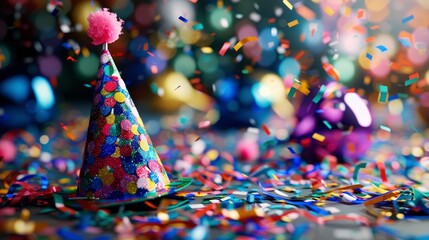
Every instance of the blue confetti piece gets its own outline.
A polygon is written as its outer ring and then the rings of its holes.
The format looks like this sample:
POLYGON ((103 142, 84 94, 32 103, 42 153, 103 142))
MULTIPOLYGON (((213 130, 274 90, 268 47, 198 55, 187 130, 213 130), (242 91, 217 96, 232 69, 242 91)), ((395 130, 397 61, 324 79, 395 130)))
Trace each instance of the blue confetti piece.
POLYGON ((388 50, 388 48, 383 45, 379 45, 375 47, 380 50, 382 52, 384 52, 388 50))
POLYGON ((177 18, 185 23, 189 22, 187 21, 189 20, 182 16, 179 16, 179 18, 177 18))
POLYGON ((68 42, 64 42, 63 44, 62 42, 62 46, 67 49, 72 49, 72 47, 68 42))
POLYGON ((297 154, 296 153, 292 147, 289 146, 287 147, 289 151, 293 154, 297 154))
POLYGON ((370 53, 366 53, 366 58, 370 60, 374 59, 373 58, 373 57, 370 53))
POLYGON ((399 99, 399 95, 398 94, 394 94, 396 95, 389 96, 388 101, 392 101, 398 99, 399 99))
POLYGON ((402 19, 402 23, 404 24, 414 19, 414 15, 409 15, 411 16, 408 16, 402 19))
POLYGON ((408 38, 400 38, 398 39, 401 44, 405 47, 410 47, 411 45, 411 44, 408 38))

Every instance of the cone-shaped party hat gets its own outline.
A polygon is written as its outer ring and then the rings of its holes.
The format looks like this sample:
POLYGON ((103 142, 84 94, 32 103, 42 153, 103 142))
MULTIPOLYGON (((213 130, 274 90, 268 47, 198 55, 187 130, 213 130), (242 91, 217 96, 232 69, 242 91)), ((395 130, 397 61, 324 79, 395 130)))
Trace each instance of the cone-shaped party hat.
POLYGON ((118 20, 115 14, 110 12, 105 8, 89 15, 88 19, 90 24, 88 34, 93 40, 93 44, 104 44, 100 59, 100 65, 98 70, 96 84, 94 90, 94 96, 83 159, 78 187, 77 196, 94 199, 123 200, 133 198, 145 199, 167 194, 177 189, 178 184, 171 183, 141 119, 138 112, 107 48, 107 44, 116 40, 121 32, 122 20, 118 20), (174 189, 169 186, 174 185, 174 189))

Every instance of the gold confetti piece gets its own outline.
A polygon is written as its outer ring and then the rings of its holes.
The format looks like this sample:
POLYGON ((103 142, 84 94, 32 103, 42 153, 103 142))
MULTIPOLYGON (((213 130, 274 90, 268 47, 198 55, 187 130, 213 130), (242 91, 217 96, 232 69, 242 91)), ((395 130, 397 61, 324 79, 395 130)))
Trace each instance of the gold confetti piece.
POLYGON ((283 0, 283 2, 291 11, 293 9, 293 5, 287 0, 283 0))
POLYGON ((307 96, 310 92, 310 90, 306 87, 303 85, 299 83, 294 82, 296 83, 293 84, 293 88, 297 89, 300 92, 307 96))
POLYGON ((203 53, 208 54, 212 53, 213 51, 214 50, 210 47, 202 47, 201 50, 203 53))
POLYGON ((397 197, 401 192, 397 190, 394 191, 390 192, 389 192, 385 194, 375 197, 363 203, 365 205, 363 206, 368 206, 373 205, 377 203, 381 202, 385 200, 387 200, 393 197, 397 197))
POLYGON ((327 6, 324 8, 325 13, 326 13, 330 16, 331 16, 335 13, 333 9, 331 7, 327 6))
POLYGON ((287 23, 288 27, 290 27, 290 28, 295 26, 299 24, 298 20, 296 19, 292 21, 287 23))
POLYGON ((349 15, 350 17, 351 10, 352 9, 348 6, 347 5, 344 9, 344 16, 348 17, 349 15))
POLYGON ((234 50, 237 51, 245 44, 252 41, 256 41, 259 39, 255 36, 249 36, 247 37, 246 37, 241 40, 236 44, 235 43, 234 50))
POLYGON ((325 140, 325 136, 322 135, 317 133, 314 133, 312 136, 312 138, 320 142, 323 142, 325 140))

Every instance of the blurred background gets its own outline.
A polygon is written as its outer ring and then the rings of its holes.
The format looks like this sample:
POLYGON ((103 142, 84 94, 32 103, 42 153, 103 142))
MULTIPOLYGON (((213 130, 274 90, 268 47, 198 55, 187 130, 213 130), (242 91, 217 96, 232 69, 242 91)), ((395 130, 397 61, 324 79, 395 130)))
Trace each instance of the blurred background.
POLYGON ((28 155, 40 157, 42 146, 61 136, 76 142, 84 140, 92 99, 92 90, 98 66, 100 46, 92 46, 85 32, 88 26, 86 19, 89 13, 101 7, 109 8, 125 21, 123 32, 118 41, 109 45, 109 49, 151 134, 158 134, 161 128, 176 129, 200 129, 207 125, 220 129, 269 126, 276 129, 275 135, 279 140, 287 139, 297 122, 295 113, 305 97, 306 89, 318 88, 331 82, 338 82, 350 92, 355 92, 369 102, 373 113, 375 134, 387 140, 391 132, 379 129, 379 125, 389 126, 390 130, 403 135, 424 132, 429 123, 429 50, 429 0, 365 0, 360 1, 342 0, 271 0, 160 0, 156 1, 130 0, 3 0, 0 12, 0 132, 3 136, 0 148, 7 149, 14 147, 9 140, 19 136, 25 141, 40 144, 31 152, 31 144, 24 148, 28 155), (241 49, 233 50, 236 43, 252 35, 258 40, 245 43, 241 49), (295 94, 289 94, 297 81, 302 88, 295 94))

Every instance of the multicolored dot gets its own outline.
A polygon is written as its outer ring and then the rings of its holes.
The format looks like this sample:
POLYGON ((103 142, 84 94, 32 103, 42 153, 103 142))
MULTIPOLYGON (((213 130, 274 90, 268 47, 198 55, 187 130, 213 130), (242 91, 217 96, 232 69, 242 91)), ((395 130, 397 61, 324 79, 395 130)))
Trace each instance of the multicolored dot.
POLYGON ((125 96, 123 93, 119 92, 118 92, 114 94, 114 98, 117 102, 122 103, 124 102, 126 97, 125 96))
POLYGON ((104 85, 104 89, 109 92, 113 92, 117 87, 117 83, 114 81, 110 81, 108 82, 104 85))

